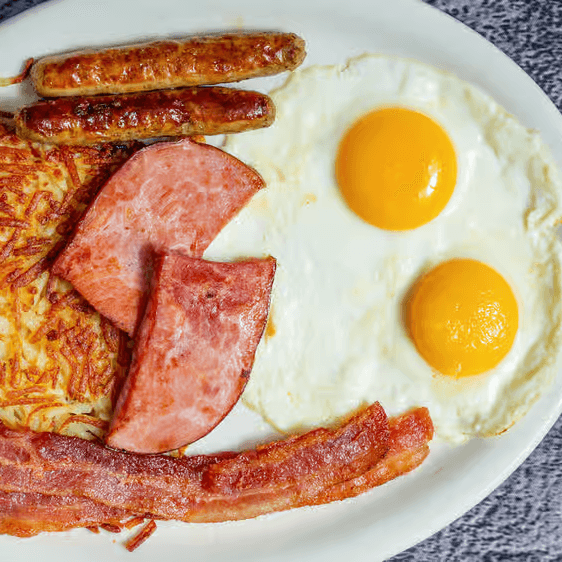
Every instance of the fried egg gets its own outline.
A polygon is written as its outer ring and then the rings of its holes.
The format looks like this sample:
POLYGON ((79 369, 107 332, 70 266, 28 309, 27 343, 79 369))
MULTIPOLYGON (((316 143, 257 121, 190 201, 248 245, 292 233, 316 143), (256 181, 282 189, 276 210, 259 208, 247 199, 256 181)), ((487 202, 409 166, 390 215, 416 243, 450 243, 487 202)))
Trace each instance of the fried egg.
POLYGON ((428 406, 439 438, 458 443, 472 437, 499 434, 525 414, 561 366, 561 246, 555 231, 562 216, 562 181, 547 146, 488 96, 459 78, 416 61, 366 54, 339 66, 316 66, 294 72, 283 87, 271 93, 277 108, 277 119, 270 128, 227 138, 225 149, 260 171, 268 185, 230 222, 204 254, 207 259, 234 259, 272 255, 278 260, 268 327, 259 348, 243 401, 281 431, 292 431, 329 423, 364 404, 378 400, 391 415, 415 406, 428 406))

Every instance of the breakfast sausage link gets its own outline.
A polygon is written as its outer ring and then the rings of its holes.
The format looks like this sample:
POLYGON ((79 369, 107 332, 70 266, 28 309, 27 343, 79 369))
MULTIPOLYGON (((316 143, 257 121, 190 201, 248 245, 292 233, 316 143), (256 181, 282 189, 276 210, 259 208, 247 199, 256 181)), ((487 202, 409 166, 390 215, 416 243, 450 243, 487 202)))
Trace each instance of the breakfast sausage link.
POLYGON ((233 33, 187 38, 183 40, 165 40, 93 51, 89 50, 45 57, 34 64, 31 74, 34 85, 39 95, 46 97, 121 93, 233 82, 245 79, 270 75, 295 68, 301 64, 306 54, 304 40, 292 33, 269 32, 233 33))
POLYGON ((36 141, 57 144, 90 145, 105 142, 121 142, 137 139, 232 133, 269 126, 275 118, 275 108, 271 99, 262 93, 220 87, 198 87, 192 88, 106 96, 82 97, 70 97, 39 101, 18 111, 15 117, 17 132, 20 137, 36 141))

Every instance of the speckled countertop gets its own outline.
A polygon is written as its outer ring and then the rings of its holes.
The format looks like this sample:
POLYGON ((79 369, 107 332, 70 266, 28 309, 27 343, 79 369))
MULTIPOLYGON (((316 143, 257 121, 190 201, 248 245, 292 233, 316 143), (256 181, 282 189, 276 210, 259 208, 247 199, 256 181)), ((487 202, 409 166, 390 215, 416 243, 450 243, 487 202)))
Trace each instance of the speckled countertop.
MULTIPOLYGON (((425 541, 391 559, 395 562, 425 561, 430 562, 467 562, 474 561, 491 562, 502 561, 545 562, 562 560, 562 419, 561 417, 543 441, 524 463, 511 477, 488 497, 458 520, 425 541)), ((520 65, 547 94, 562 112, 562 0, 523 1, 519 0, 425 0, 429 4, 447 13, 477 31, 520 65)), ((0 22, 46 0, 0 0, 0 22)))

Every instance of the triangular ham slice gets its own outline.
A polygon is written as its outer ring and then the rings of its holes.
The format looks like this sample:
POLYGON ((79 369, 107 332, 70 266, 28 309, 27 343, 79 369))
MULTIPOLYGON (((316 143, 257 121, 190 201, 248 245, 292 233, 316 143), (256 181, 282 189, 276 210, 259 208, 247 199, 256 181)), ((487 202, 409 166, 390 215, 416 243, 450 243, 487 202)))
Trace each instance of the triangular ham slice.
POLYGON ((133 358, 127 379, 120 394, 106 440, 111 447, 142 453, 157 453, 177 448, 203 437, 221 421, 236 403, 249 377, 258 344, 265 328, 276 262, 271 258, 231 263, 219 263, 173 254, 165 254, 157 260, 150 296, 137 335, 133 358))
POLYGON ((148 286, 152 274, 153 258, 156 252, 173 251, 199 258, 222 228, 264 184, 259 174, 232 156, 212 146, 185 139, 178 142, 154 144, 139 151, 116 172, 104 186, 80 222, 72 239, 53 265, 53 272, 66 279, 102 314, 108 318, 118 327, 132 335, 142 314, 148 286))

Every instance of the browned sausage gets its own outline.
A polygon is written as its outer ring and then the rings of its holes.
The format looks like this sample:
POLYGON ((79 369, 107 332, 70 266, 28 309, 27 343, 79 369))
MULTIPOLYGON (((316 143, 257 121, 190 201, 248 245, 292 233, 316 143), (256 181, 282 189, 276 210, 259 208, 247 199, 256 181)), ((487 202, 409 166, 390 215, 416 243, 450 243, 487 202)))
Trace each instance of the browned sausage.
POLYGON ((34 64, 31 74, 37 92, 43 97, 120 93, 232 82, 250 78, 272 75, 287 70, 292 70, 301 64, 306 54, 304 40, 294 34, 275 32, 256 32, 252 33, 234 33, 187 38, 183 40, 167 40, 94 51, 79 51, 62 55, 44 57, 34 64))
POLYGON ((220 87, 201 87, 117 95, 85 97, 67 97, 40 101, 19 110, 16 116, 16 127, 20 137, 36 141, 58 144, 88 145, 107 142, 164 137, 199 135, 211 135, 236 132, 269 126, 275 118, 275 108, 270 97, 256 92, 220 87))

